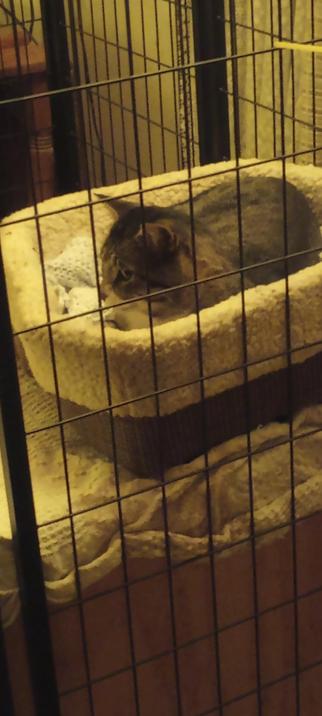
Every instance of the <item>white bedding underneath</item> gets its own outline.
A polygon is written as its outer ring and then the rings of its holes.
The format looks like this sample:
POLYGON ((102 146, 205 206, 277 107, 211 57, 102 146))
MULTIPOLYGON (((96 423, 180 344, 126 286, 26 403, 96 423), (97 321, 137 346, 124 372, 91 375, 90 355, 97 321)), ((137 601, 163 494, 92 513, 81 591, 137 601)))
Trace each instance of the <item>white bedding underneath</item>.
MULTIPOLYGON (((120 535, 114 471, 113 465, 78 442, 73 430, 66 431, 66 445, 71 501, 79 567, 82 587, 86 587, 107 574, 121 562, 120 535)), ((47 592, 51 602, 67 602, 75 596, 75 566, 72 548, 71 530, 59 430, 55 428, 38 433, 28 439, 37 521, 40 526, 39 533, 47 592)), ((211 450, 209 454, 210 478, 212 501, 212 523, 215 545, 219 549, 249 536, 249 477, 246 436, 241 436, 211 450)), ((290 519, 291 492, 290 487, 290 450, 288 444, 277 444, 288 437, 288 424, 273 423, 253 432, 251 436, 252 448, 267 448, 252 458, 252 475, 254 491, 255 527, 257 536, 285 523, 290 519)), ((194 555, 206 553, 208 546, 208 527, 206 503, 206 478, 203 472, 204 458, 200 457, 189 464, 169 470, 166 475, 168 480, 193 473, 190 477, 178 480, 166 488, 169 536, 173 561, 182 561, 194 555)), ((128 557, 155 557, 164 555, 164 522, 160 484, 152 480, 140 479, 121 467, 119 473, 123 523, 128 557)), ((296 486, 296 516, 302 517, 322 509, 322 474, 321 470, 322 432, 294 441, 294 471, 296 486)), ((4 621, 7 625, 14 620, 18 609, 15 572, 13 568, 10 529, 3 484, 0 478, 0 594, 4 621)), ((21 366, 20 374, 26 431, 55 422, 57 415, 54 397, 44 392, 21 366)), ((294 423, 295 434, 299 435, 320 428, 322 421, 322 407, 317 406, 301 412, 294 423)), ((274 538, 274 533, 262 536, 261 540, 274 538)))

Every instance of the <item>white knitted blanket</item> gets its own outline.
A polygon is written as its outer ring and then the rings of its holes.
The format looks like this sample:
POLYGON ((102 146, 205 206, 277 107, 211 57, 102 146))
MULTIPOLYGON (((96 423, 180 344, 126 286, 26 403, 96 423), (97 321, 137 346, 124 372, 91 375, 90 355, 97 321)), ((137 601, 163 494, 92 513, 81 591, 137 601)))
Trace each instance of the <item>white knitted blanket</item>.
MULTIPOLYGON (((64 251, 55 258, 50 260, 46 261, 46 273, 47 281, 58 289, 58 296, 59 306, 62 313, 76 314, 97 309, 98 305, 98 300, 96 282, 95 265, 93 261, 93 252, 92 241, 90 235, 80 235, 73 238, 68 244, 64 251)), ((88 318, 95 321, 99 320, 99 315, 95 314, 89 314, 88 318)))

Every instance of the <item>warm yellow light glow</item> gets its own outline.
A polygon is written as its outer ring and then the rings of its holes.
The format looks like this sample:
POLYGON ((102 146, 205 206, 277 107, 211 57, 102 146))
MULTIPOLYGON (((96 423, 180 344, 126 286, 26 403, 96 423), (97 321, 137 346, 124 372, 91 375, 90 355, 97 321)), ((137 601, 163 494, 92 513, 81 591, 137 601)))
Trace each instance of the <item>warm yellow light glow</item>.
POLYGON ((274 47, 280 49, 285 49, 295 51, 300 51, 312 53, 322 53, 322 46, 310 44, 296 43, 297 42, 280 41, 276 40, 274 43, 274 47))

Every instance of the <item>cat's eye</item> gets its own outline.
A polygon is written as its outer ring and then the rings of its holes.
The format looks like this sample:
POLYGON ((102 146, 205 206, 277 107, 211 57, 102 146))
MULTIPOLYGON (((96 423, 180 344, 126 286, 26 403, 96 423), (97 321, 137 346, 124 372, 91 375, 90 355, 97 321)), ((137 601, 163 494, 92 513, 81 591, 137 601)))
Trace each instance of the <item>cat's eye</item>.
POLYGON ((133 272, 130 270, 125 268, 121 268, 119 267, 118 275, 121 279, 125 281, 129 281, 133 276, 133 272))

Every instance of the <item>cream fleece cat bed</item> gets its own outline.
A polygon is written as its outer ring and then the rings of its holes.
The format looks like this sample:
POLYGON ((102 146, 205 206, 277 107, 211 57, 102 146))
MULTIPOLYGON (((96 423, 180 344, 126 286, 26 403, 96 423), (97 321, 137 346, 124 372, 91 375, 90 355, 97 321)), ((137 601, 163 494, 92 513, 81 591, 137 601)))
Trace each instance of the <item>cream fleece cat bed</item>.
MULTIPOLYGON (((287 341, 284 280, 272 284, 249 289, 246 293, 247 328, 247 355, 249 363, 248 417, 245 413, 243 333, 241 297, 237 295, 214 307, 205 309, 200 313, 205 400, 205 409, 200 404, 200 373, 196 317, 192 315, 155 328, 154 333, 156 363, 152 361, 150 331, 145 329, 123 332, 109 325, 104 328, 118 462, 145 475, 158 474, 166 467, 188 461, 210 447, 258 425, 288 414, 287 341), (147 397, 157 389, 162 391, 157 406, 155 397, 147 397), (205 436, 204 417, 208 425, 205 436), (156 419, 157 408, 162 419, 156 419)), ((52 331, 58 384, 63 414, 66 418, 94 411, 103 411, 78 421, 78 427, 94 445, 113 458, 113 445, 109 413, 104 412, 109 405, 101 327, 97 314, 64 320, 59 281, 53 278, 53 265, 71 245, 87 246, 94 267, 89 208, 80 205, 88 200, 86 191, 46 201, 38 205, 38 228, 47 269, 50 320, 55 322, 52 331)), ((50 393, 55 393, 54 380, 36 225, 32 209, 26 209, 13 215, 2 223, 1 239, 14 331, 34 330, 20 336, 32 372, 39 384, 50 393)), ((289 277, 290 294, 293 409, 322 400, 321 368, 322 312, 322 264, 318 264, 289 277)), ((168 205, 187 197, 186 171, 144 179, 145 201, 168 205)), ((287 177, 308 196, 319 219, 322 224, 322 169, 287 164, 287 177)), ((225 174, 218 173, 234 168, 233 161, 195 169, 193 187, 195 193, 225 180, 225 174)), ((98 252, 113 219, 106 205, 96 204, 93 210, 96 245, 98 252)), ((247 160, 241 163, 245 174, 282 176, 282 162, 262 164, 247 160)), ((111 196, 135 193, 138 187, 137 180, 105 190, 111 196)), ((76 302, 69 315, 79 311, 81 304, 76 302)), ((98 306, 97 294, 94 303, 90 309, 98 306)), ((80 261, 76 249, 75 262, 80 261)))

